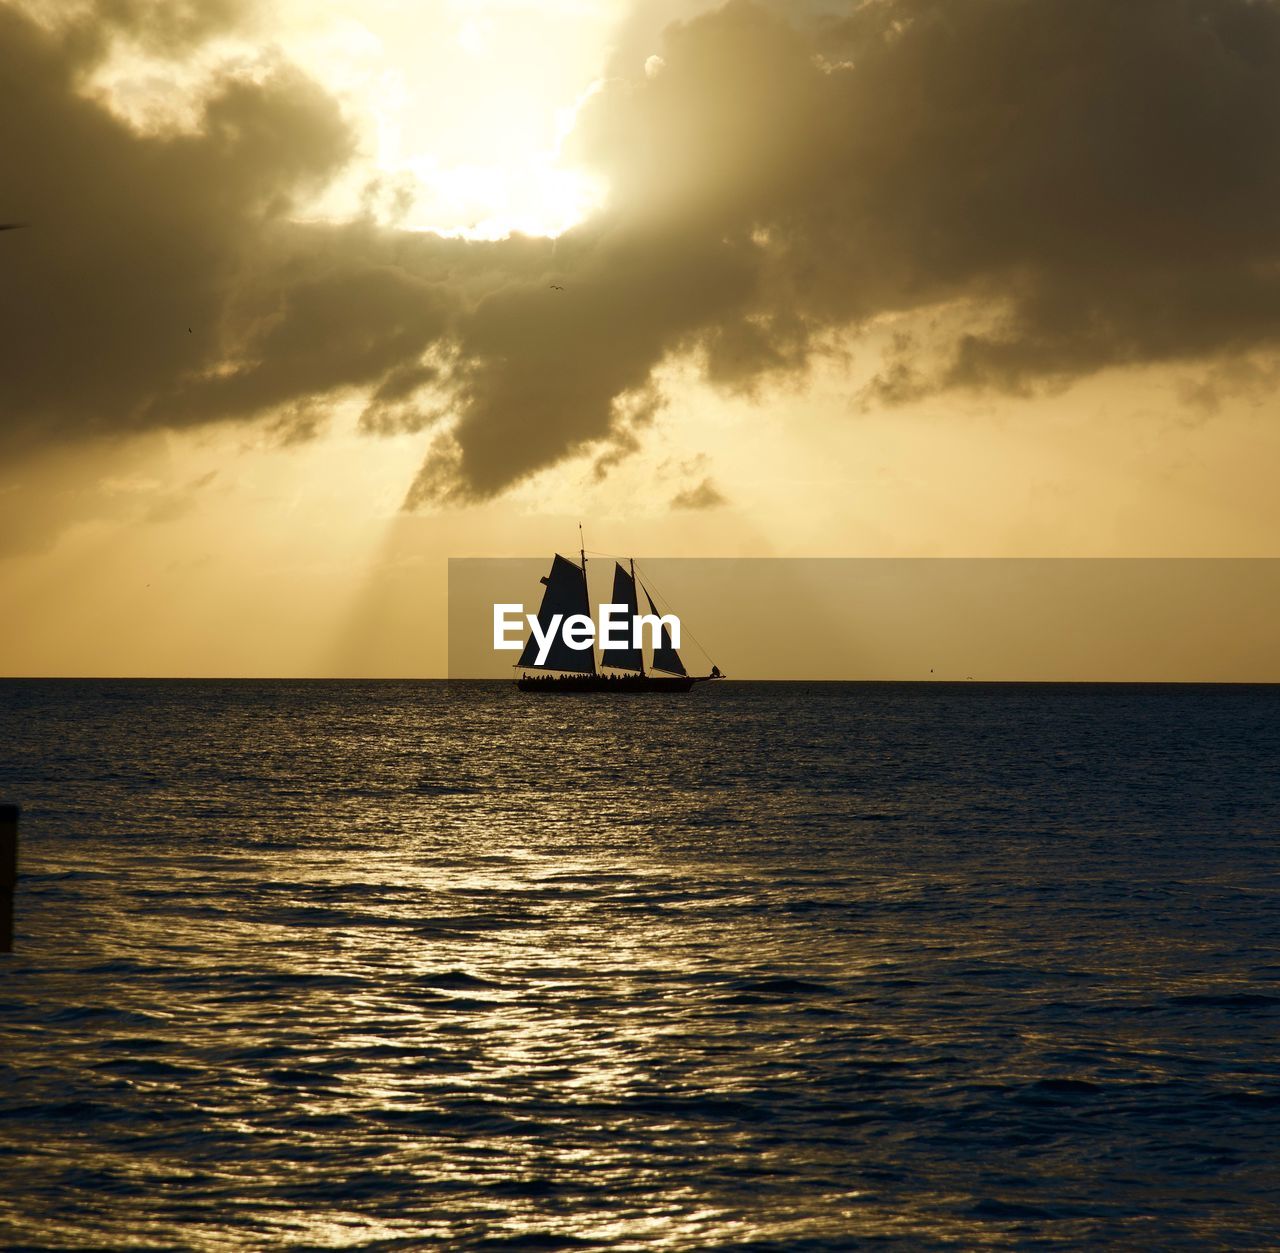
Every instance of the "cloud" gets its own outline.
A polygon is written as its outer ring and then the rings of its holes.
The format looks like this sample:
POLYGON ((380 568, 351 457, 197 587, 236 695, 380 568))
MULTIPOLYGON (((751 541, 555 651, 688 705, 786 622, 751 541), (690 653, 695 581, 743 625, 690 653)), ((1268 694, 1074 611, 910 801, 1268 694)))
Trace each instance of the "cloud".
POLYGON ((863 403, 898 404, 949 389, 1028 394, 1116 366, 1210 363, 1276 347, 1280 327, 1280 7, 1268 0, 1133 0, 885 0, 857 5, 765 6, 736 1, 653 35, 654 4, 640 13, 615 61, 616 75, 585 106, 572 141, 577 156, 609 179, 606 209, 559 241, 553 279, 565 292, 544 292, 545 276, 516 270, 451 329, 462 365, 446 456, 429 461, 410 502, 483 498, 541 467, 603 441, 623 450, 633 437, 616 418, 617 399, 652 385, 655 367, 672 354, 696 358, 714 386, 749 394, 764 378, 801 375, 814 354, 892 318, 898 328, 863 403), (645 74, 651 56, 662 58, 661 74, 645 74))
POLYGON ((725 497, 715 486, 710 478, 704 478, 700 483, 677 493, 670 502, 673 509, 700 510, 717 507, 726 503, 725 497))
POLYGON ((610 183, 608 204, 556 242, 518 237, 486 244, 433 237, 357 222, 300 224, 296 207, 351 161, 355 143, 333 98, 280 59, 227 69, 192 134, 140 136, 79 90, 85 74, 119 33, 173 50, 247 17, 240 4, 151 6, 118 0, 57 35, 0 6, 0 158, 8 172, 0 216, 34 226, 0 236, 0 444, 9 451, 100 435, 229 420, 275 421, 288 439, 315 431, 327 400, 354 389, 365 396, 367 432, 424 431, 430 452, 409 496, 410 506, 484 499, 572 454, 591 452, 605 471, 661 400, 655 370, 671 356, 697 361, 713 386, 748 394, 768 377, 801 376, 814 355, 891 317, 899 329, 864 402, 890 405, 952 388, 1025 393, 1120 365, 1212 365, 1272 354, 1280 336, 1280 8, 1268 0, 897 0, 799 5, 732 3, 673 23, 689 6, 646 4, 623 33, 610 78, 582 109, 570 151, 610 183))
POLYGON ((184 51, 211 37, 243 24, 253 15, 251 0, 95 0, 92 9, 95 22, 75 28, 82 40, 87 36, 95 42, 105 36, 120 35, 149 50, 172 54, 184 51))
POLYGON ((0 252, 0 413, 4 413, 4 441, 10 448, 164 426, 216 416, 167 400, 222 364, 230 302, 272 225, 285 219, 296 198, 319 185, 350 156, 351 140, 332 99, 285 63, 259 65, 253 75, 226 77, 206 105, 198 134, 143 138, 78 90, 87 63, 76 31, 58 37, 0 6, 0 156, 6 169, 5 212, 32 224, 0 252))

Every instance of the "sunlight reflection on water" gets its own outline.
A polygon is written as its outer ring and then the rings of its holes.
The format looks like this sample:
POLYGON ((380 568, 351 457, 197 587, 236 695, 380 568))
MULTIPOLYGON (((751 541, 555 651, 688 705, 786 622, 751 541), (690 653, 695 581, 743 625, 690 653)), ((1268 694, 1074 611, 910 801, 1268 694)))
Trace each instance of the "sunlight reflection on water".
POLYGON ((1134 1242, 1186 1248, 1280 1233, 1274 1201, 1277 1008, 1277 694, 1271 689, 731 685, 672 701, 530 700, 501 685, 4 683, 2 791, 26 804, 18 953, 4 960, 0 1231, 10 1243, 208 1247, 428 1243, 457 1247, 838 1248, 873 1236, 908 1247, 1134 1242))

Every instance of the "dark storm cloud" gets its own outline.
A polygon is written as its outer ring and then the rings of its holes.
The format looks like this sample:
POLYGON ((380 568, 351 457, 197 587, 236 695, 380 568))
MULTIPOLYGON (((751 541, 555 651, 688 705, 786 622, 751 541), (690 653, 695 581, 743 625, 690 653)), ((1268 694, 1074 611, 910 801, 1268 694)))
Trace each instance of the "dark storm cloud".
MULTIPOLYGON (((490 495, 534 470, 623 428, 618 402, 646 387, 654 366, 684 343, 694 344, 709 328, 734 317, 749 299, 754 279, 754 260, 739 242, 707 240, 701 232, 687 234, 591 226, 559 241, 558 292, 544 282, 511 282, 483 296, 459 316, 454 330, 462 359, 455 376, 458 422, 453 433, 456 472, 443 493, 447 496, 490 495)), ((425 500, 421 479, 414 489, 414 501, 425 500)))
POLYGON ((658 79, 603 112, 601 151, 626 199, 669 214, 702 215, 722 230, 762 229, 760 316, 791 315, 786 334, 740 356, 747 374, 774 348, 803 343, 803 330, 964 300, 994 320, 992 328, 961 336, 920 386, 988 384, 1006 388, 1057 374, 1073 376, 1107 365, 1187 357, 1271 341, 1278 328, 1277 215, 1280 203, 1280 14, 1274 5, 1236 0, 1106 2, 1102 0, 886 0, 802 33, 739 3, 669 34, 658 79))
MULTIPOLYGON (((853 274, 878 252, 901 266, 889 287, 878 289, 870 313, 959 298, 988 324, 952 336, 940 362, 918 361, 917 343, 880 380, 891 396, 950 386, 986 386, 1017 392, 1040 380, 1066 380, 1110 366, 1192 359, 1272 345, 1280 329, 1280 180, 1280 14, 1275 5, 1244 0, 1138 0, 1118 6, 1094 0, 881 4, 826 32, 825 44, 855 63, 844 75, 845 118, 862 120, 847 136, 848 164, 833 162, 799 221, 811 223, 829 195, 843 197, 850 211, 846 229, 830 232, 799 226, 793 255, 824 247, 853 274)), ((856 317, 863 313, 853 289, 846 307, 856 317)))
POLYGON ((267 227, 287 213, 295 197, 320 185, 348 156, 351 141, 331 99, 285 64, 259 80, 227 79, 207 103, 199 134, 142 138, 79 92, 83 39, 48 35, 14 12, 0 7, 0 153, 3 159, 5 212, 32 224, 0 257, 0 406, 8 443, 39 442, 182 422, 190 410, 156 406, 161 397, 218 365, 227 306, 267 227))
MULTIPOLYGON (((898 315, 886 361, 866 397, 891 403, 954 387, 1024 392, 1117 366, 1176 361, 1223 364, 1280 338, 1280 8, 1269 0, 888 0, 851 4, 732 4, 671 25, 671 5, 649 4, 623 34, 610 79, 584 109, 572 142, 575 155, 610 180, 608 207, 561 239, 467 243, 375 227, 367 218, 342 226, 293 223, 294 206, 348 162, 353 142, 332 100, 285 64, 253 79, 228 78, 210 99, 197 134, 141 137, 76 92, 79 77, 116 31, 141 31, 142 6, 119 0, 99 8, 96 24, 56 39, 0 8, 0 151, 7 174, 0 217, 34 225, 0 237, 0 402, 10 444, 237 418, 268 418, 297 438, 316 428, 326 398, 360 387, 369 433, 436 430, 409 504, 485 498, 576 451, 593 450, 605 470, 660 405, 654 369, 673 354, 691 355, 716 387, 750 393, 765 377, 800 374, 813 354, 888 315, 898 315)), ((242 11, 231 4, 165 8, 149 39, 167 48, 198 40, 242 11)))
POLYGON ((662 6, 649 6, 620 48, 616 77, 587 105, 574 138, 579 154, 611 180, 610 208, 561 242, 565 287, 578 304, 548 312, 534 292, 509 292, 462 335, 464 356, 484 344, 452 437, 452 459, 427 468, 418 495, 487 495, 534 467, 610 432, 610 400, 641 383, 667 352, 695 351, 714 385, 748 392, 765 376, 796 372, 835 335, 856 332, 889 313, 904 320, 866 397, 892 403, 955 387, 1022 393, 1115 366, 1219 359, 1276 344, 1280 316, 1280 8, 1241 0, 887 0, 857 6, 733 4, 664 30, 656 74, 644 74, 645 25, 662 6))

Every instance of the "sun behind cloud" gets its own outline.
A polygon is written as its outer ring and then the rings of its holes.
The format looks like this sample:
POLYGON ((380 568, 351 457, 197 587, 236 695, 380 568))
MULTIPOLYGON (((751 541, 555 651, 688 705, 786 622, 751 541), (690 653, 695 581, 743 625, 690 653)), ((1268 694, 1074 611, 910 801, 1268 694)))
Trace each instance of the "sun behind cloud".
POLYGON ((503 0, 433 5, 336 3, 317 11, 305 6, 285 10, 295 30, 287 45, 296 61, 344 98, 362 142, 361 158, 313 209, 314 215, 340 221, 365 208, 386 225, 466 239, 495 240, 514 234, 555 237, 585 219, 602 203, 605 187, 598 174, 565 161, 562 149, 582 105, 595 91, 623 5, 614 0, 569 4, 521 4, 503 0), (368 189, 375 184, 393 194, 369 199, 368 189))

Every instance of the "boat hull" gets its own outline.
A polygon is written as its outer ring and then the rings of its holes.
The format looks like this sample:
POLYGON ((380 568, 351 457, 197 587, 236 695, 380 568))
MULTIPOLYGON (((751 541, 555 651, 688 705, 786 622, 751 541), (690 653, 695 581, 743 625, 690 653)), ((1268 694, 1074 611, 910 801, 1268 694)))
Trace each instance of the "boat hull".
POLYGON ((649 676, 558 675, 554 676, 523 676, 516 681, 520 691, 547 694, 607 693, 667 693, 688 692, 696 683, 708 681, 705 677, 682 676, 649 676))

